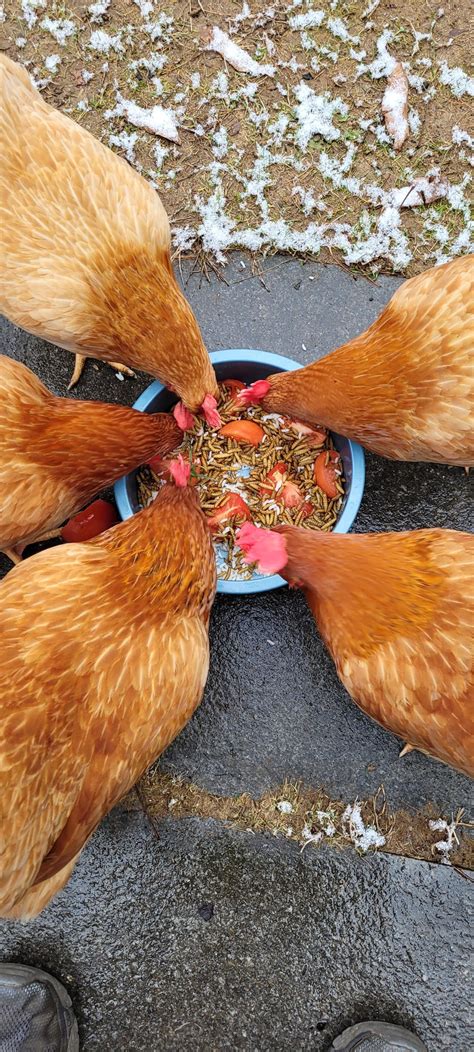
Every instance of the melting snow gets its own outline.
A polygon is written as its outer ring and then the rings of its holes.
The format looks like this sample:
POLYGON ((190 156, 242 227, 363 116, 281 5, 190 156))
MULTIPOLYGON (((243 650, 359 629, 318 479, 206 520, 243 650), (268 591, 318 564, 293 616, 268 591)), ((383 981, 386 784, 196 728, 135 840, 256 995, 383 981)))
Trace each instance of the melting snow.
POLYGON ((442 855, 441 861, 443 865, 452 865, 449 856, 450 852, 457 846, 459 842, 456 833, 456 828, 457 822, 453 819, 450 824, 445 820, 440 818, 436 820, 429 820, 429 830, 442 832, 446 834, 446 838, 437 842, 432 846, 442 855))
POLYGON ((90 21, 92 23, 101 23, 103 19, 103 16, 107 11, 110 6, 111 0, 98 0, 98 2, 92 4, 88 7, 88 11, 91 16, 90 21))
POLYGON ((50 72, 56 73, 58 69, 61 62, 61 57, 57 54, 53 54, 46 57, 44 61, 45 68, 50 72))
POLYGON ((439 65, 441 83, 449 87, 453 94, 458 98, 466 94, 474 98, 474 78, 469 77, 460 67, 449 67, 446 60, 442 60, 439 65))
POLYGON ((333 123, 333 118, 335 113, 345 116, 348 112, 348 106, 338 97, 332 99, 328 92, 317 94, 303 81, 293 90, 299 103, 295 108, 295 113, 298 123, 298 127, 295 133, 295 142, 301 149, 305 150, 311 138, 317 134, 329 142, 336 140, 340 137, 340 131, 333 123))
POLYGON ((280 813, 285 814, 289 814, 293 812, 293 805, 288 800, 282 800, 277 803, 277 809, 280 813))
POLYGON ((136 127, 145 129, 155 134, 174 142, 179 142, 176 112, 170 109, 164 109, 160 104, 148 109, 144 108, 130 100, 126 99, 117 91, 117 106, 112 110, 106 111, 105 117, 110 119, 115 116, 123 116, 136 127))
POLYGON ((53 20, 48 17, 42 20, 41 27, 50 32, 51 34, 60 46, 65 46, 67 38, 71 36, 75 31, 76 28, 74 23, 70 20, 65 19, 53 20))
POLYGON ((360 805, 355 801, 354 805, 348 805, 345 810, 342 816, 342 822, 346 827, 346 833, 359 850, 366 852, 372 847, 382 847, 385 843, 385 837, 377 831, 375 827, 371 825, 366 826, 362 818, 360 805))
POLYGON ((111 50, 118 53, 124 51, 120 33, 112 36, 103 30, 96 30, 92 32, 89 43, 91 49, 100 53, 108 54, 111 50))

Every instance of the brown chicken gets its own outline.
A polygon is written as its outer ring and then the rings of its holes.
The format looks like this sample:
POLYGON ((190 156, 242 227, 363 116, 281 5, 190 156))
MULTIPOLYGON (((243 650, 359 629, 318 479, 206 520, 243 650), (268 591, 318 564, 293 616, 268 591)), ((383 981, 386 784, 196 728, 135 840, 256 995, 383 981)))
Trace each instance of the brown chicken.
POLYGON ((266 411, 285 414, 312 424, 319 424, 359 442, 373 452, 396 460, 436 462, 462 466, 474 465, 474 254, 429 270, 405 282, 396 292, 377 320, 363 333, 320 360, 297 371, 276 374, 256 383, 241 395, 245 402, 261 402, 266 411))
POLYGON ((210 532, 194 488, 186 486, 190 466, 173 461, 174 484, 166 484, 151 507, 89 542, 44 551, 15 567, 0 584, 0 832, 0 915, 26 919, 36 915, 68 880, 81 849, 100 821, 182 729, 201 700, 209 663, 208 622, 216 586, 215 562, 210 532))
POLYGON ((148 372, 170 386, 193 412, 203 406, 213 420, 217 381, 194 316, 175 279, 170 260, 170 232, 168 218, 156 192, 136 171, 72 120, 45 103, 32 84, 26 70, 0 54, 0 135, 2 142, 2 163, 0 167, 0 248, 3 264, 0 298, 0 310, 16 324, 42 338, 77 354, 73 382, 79 378, 85 355, 122 367, 119 363, 148 372))
POLYGON ((59 525, 88 503, 97 492, 154 455, 165 455, 181 443, 182 433, 170 413, 148 414, 122 406, 59 398, 50 393, 32 372, 22 364, 0 355, 0 485, 2 496, 0 507, 0 549, 17 562, 25 545, 57 535, 59 525))
POLYGON ((288 526, 272 532, 247 524, 240 529, 239 542, 250 562, 257 561, 264 572, 279 572, 292 584, 302 588, 321 634, 333 658, 340 679, 358 706, 376 721, 417 748, 474 777, 474 537, 467 533, 438 529, 424 529, 399 533, 356 535, 325 534, 288 526))

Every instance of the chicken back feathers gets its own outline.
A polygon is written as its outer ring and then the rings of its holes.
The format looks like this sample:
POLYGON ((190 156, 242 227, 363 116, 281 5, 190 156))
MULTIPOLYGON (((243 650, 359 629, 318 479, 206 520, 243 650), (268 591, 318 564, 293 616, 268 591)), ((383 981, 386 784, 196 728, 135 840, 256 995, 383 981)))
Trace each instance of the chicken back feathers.
POLYGON ((431 461, 463 466, 474 464, 474 254, 429 270, 405 282, 396 292, 377 320, 363 333, 320 360, 295 372, 276 374, 269 378, 270 390, 261 404, 270 412, 284 413, 314 424, 322 424, 335 431, 360 442, 375 453, 394 459, 413 461, 431 461))
POLYGON ((87 504, 97 492, 153 455, 164 455, 180 444, 183 435, 170 414, 147 414, 122 406, 54 397, 26 366, 4 356, 0 356, 0 485, 2 496, 0 511, 0 550, 20 548, 44 537, 87 504))
POLYGON ((105 360, 120 360, 170 383, 191 409, 198 409, 207 394, 216 394, 216 379, 196 321, 174 277, 170 259, 170 232, 167 216, 156 192, 124 161, 69 118, 47 105, 33 86, 26 71, 4 56, 0 56, 0 132, 3 154, 0 169, 0 248, 4 262, 0 300, 0 309, 11 321, 36 335, 71 351, 105 360))
POLYGON ((283 532, 288 555, 287 566, 280 572, 291 582, 301 585, 345 688, 364 712, 413 745, 474 777, 474 537, 466 533, 435 528, 398 533, 358 535, 317 535, 301 529, 285 528, 283 532))
POLYGON ((2 662, 0 673, 0 915, 27 918, 36 914, 68 877, 78 853, 104 814, 124 795, 185 724, 200 701, 209 669, 208 622, 216 585, 215 563, 210 533, 194 490, 167 485, 150 508, 88 543, 47 550, 15 567, 1 584, 0 627, 2 662))

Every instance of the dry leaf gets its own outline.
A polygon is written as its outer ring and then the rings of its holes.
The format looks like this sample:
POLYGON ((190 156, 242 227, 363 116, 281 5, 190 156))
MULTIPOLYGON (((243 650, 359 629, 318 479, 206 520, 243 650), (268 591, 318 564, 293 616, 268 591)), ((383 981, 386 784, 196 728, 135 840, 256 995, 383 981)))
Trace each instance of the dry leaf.
POLYGON ((387 86, 382 99, 382 111, 384 115, 387 132, 392 139, 394 148, 398 151, 402 147, 409 133, 407 117, 408 111, 408 82, 406 74, 401 63, 397 62, 388 78, 387 86))
POLYGON ((397 189, 391 190, 391 204, 398 208, 403 207, 412 207, 431 204, 437 200, 446 196, 448 188, 448 181, 442 176, 439 168, 434 168, 428 172, 426 176, 415 178, 411 185, 397 189))

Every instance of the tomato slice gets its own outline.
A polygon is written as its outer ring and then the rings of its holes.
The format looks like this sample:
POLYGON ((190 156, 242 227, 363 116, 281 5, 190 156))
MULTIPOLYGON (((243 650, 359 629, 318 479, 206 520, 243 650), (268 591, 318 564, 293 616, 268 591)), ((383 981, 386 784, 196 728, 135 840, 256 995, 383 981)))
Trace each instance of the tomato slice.
POLYGON ((119 522, 119 517, 115 507, 108 501, 98 499, 87 508, 80 512, 69 520, 62 529, 61 533, 62 539, 66 542, 80 542, 89 540, 107 530, 119 522))
POLYGON ((285 507, 290 508, 295 508, 300 506, 304 501, 304 496, 299 486, 294 481, 287 481, 280 492, 281 499, 285 507))
POLYGON ((256 422, 246 419, 229 422, 220 429, 219 434, 224 437, 238 441, 247 444, 258 446, 264 437, 264 431, 256 422))
POLYGON ((285 426, 289 427, 295 431, 299 437, 306 439, 309 446, 319 446, 323 444, 327 437, 327 429, 323 427, 312 427, 306 424, 301 421, 288 418, 285 418, 285 426))
POLYGON ((250 510, 247 504, 239 494, 235 493, 230 493, 223 503, 214 511, 213 515, 208 518, 208 523, 212 531, 217 531, 220 526, 227 522, 229 522, 233 519, 250 520, 251 516, 250 510))
POLYGON ((288 466, 283 462, 278 462, 272 467, 263 480, 260 486, 260 491, 261 495, 270 494, 274 492, 278 494, 281 490, 287 478, 288 472, 288 466))
POLYGON ((336 497, 338 493, 336 482, 342 474, 341 459, 340 454, 335 450, 330 450, 321 452, 316 459, 314 467, 314 479, 316 483, 325 494, 331 499, 336 497))
POLYGON ((234 399, 237 395, 239 391, 245 389, 245 385, 242 381, 234 379, 227 379, 223 381, 223 385, 227 391, 231 394, 234 399))

